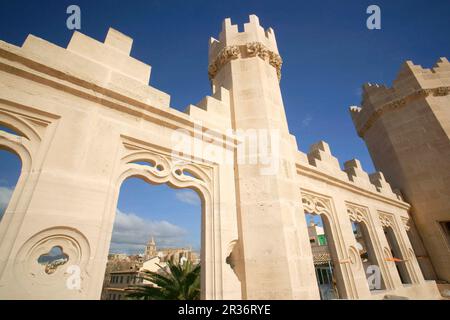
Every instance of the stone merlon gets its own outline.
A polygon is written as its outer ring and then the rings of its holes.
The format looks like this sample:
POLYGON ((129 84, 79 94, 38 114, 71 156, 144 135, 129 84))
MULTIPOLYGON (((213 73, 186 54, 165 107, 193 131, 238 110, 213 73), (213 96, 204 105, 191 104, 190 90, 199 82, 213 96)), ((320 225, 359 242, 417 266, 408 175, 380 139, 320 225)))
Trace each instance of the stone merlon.
POLYGON ((367 83, 362 86, 362 98, 361 107, 354 106, 350 107, 350 113, 358 134, 363 137, 365 133, 380 116, 385 113, 404 106, 409 101, 419 98, 423 98, 429 95, 436 96, 445 95, 449 93, 450 89, 450 64, 446 57, 441 57, 432 69, 427 69, 408 61, 403 64, 396 78, 393 82, 392 88, 382 85, 367 83))

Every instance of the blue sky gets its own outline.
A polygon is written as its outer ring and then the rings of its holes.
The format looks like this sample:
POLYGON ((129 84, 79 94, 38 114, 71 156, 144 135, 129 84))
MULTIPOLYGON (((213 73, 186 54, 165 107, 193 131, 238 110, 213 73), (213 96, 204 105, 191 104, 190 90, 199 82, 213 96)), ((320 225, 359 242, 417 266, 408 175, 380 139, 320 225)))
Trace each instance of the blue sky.
MULTIPOLYGON (((290 130, 296 137, 301 151, 307 151, 310 145, 320 140, 328 142, 341 163, 352 158, 359 158, 366 171, 373 172, 373 166, 363 141, 356 135, 348 111, 348 106, 360 103, 360 86, 366 82, 391 84, 403 62, 408 59, 425 67, 432 67, 440 56, 450 56, 450 43, 448 33, 450 29, 450 0, 342 1, 232 1, 71 1, 1 1, 0 6, 0 39, 20 46, 29 32, 65 48, 73 32, 65 27, 67 5, 76 4, 81 7, 81 32, 102 41, 110 26, 134 38, 132 56, 152 66, 151 85, 170 94, 172 107, 181 110, 211 92, 207 74, 207 53, 209 36, 218 37, 224 17, 231 17, 233 23, 241 25, 248 20, 248 14, 257 14, 263 27, 274 27, 280 53, 284 61, 282 73, 281 87, 290 130), (371 3, 381 7, 382 29, 370 31, 366 27, 366 9, 371 3)), ((155 222, 167 221, 194 235, 199 232, 200 207, 182 201, 175 191, 130 181, 124 186, 118 208, 125 214, 135 214, 155 222), (151 198, 164 199, 164 205, 150 208, 151 198), (198 218, 196 228, 193 222, 194 216, 198 218)), ((13 186, 18 165, 2 152, 0 156, 0 189, 13 186)), ((195 242, 190 234, 182 243, 195 242)))

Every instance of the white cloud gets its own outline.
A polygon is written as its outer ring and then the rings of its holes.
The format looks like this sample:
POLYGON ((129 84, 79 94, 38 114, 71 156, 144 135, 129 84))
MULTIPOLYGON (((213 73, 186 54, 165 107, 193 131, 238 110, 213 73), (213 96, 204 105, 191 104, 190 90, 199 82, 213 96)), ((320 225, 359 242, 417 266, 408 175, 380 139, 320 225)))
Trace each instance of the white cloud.
POLYGON ((310 115, 306 115, 305 119, 304 117, 302 121, 302 126, 304 127, 308 127, 313 119, 314 118, 310 115))
POLYGON ((142 253, 146 244, 151 236, 154 237, 158 247, 170 247, 183 246, 183 240, 188 231, 178 226, 163 220, 157 221, 144 219, 132 213, 124 213, 117 209, 110 248, 110 252, 138 253, 138 252, 142 253))
POLYGON ((8 205, 10 199, 14 190, 14 187, 10 188, 6 187, 0 187, 0 218, 1 218, 8 205))
POLYGON ((176 192, 176 198, 181 201, 188 204, 193 205, 200 205, 200 199, 198 195, 195 191, 191 190, 187 189, 189 190, 181 190, 176 192))

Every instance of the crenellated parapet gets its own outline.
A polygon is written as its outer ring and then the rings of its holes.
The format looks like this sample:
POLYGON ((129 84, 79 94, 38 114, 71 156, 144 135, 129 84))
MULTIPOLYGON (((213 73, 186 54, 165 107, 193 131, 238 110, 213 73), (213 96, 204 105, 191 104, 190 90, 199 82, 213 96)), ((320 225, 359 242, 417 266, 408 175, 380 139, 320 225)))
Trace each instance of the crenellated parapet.
POLYGON ((364 137, 365 133, 370 129, 374 122, 384 114, 404 107, 416 100, 426 98, 430 96, 437 97, 450 95, 450 64, 447 58, 443 57, 439 59, 434 67, 430 69, 423 68, 419 65, 415 65, 410 61, 405 62, 401 68, 391 88, 382 85, 366 83, 363 87, 361 106, 354 106, 350 107, 350 113, 359 136, 364 137))
POLYGON ((306 154, 298 150, 296 159, 297 169, 300 174, 310 170, 314 173, 316 177, 323 176, 325 180, 334 181, 339 181, 340 184, 350 185, 354 188, 393 199, 397 201, 404 201, 399 191, 392 189, 390 185, 385 179, 383 173, 377 172, 370 174, 364 171, 359 160, 355 159, 345 161, 343 171, 340 166, 339 161, 331 152, 329 145, 325 141, 321 141, 312 145, 309 152, 306 154))
POLYGON ((212 131, 218 129, 224 131, 231 128, 230 107, 230 95, 227 89, 214 86, 212 95, 206 97, 196 105, 189 105, 184 113, 170 107, 170 95, 149 85, 151 70, 151 66, 140 61, 130 56, 133 39, 110 27, 103 43, 79 32, 74 32, 66 48, 60 47, 45 40, 32 35, 28 36, 21 47, 14 46, 0 41, 0 64, 4 61, 17 61, 16 68, 13 72, 32 72, 40 75, 40 80, 48 85, 50 80, 55 82, 58 88, 63 85, 64 89, 90 99, 129 113, 154 120, 155 116, 160 117, 166 116, 175 121, 181 126, 189 122, 201 123, 212 131))
POLYGON ((344 172, 340 169, 340 165, 338 159, 332 155, 329 145, 325 141, 320 141, 310 146, 310 150, 307 155, 308 160, 310 164, 316 167, 322 171, 327 173, 331 175, 336 175, 343 180, 346 176, 344 172))
POLYGON ((21 47, 13 46, 4 42, 0 42, 0 56, 10 57, 14 56, 17 61, 33 61, 26 64, 43 75, 47 74, 55 77, 65 82, 68 86, 72 84, 90 88, 92 90, 104 92, 108 91, 115 92, 119 95, 159 109, 168 109, 170 104, 170 95, 159 90, 149 85, 151 66, 144 63, 130 56, 133 39, 115 30, 110 28, 103 43, 79 32, 74 32, 67 48, 63 48, 33 35, 28 36, 21 47))
POLYGON ((209 57, 208 74, 211 81, 221 69, 225 65, 230 61, 240 58, 258 57, 263 60, 268 62, 271 66, 275 68, 279 79, 281 78, 281 73, 282 59, 278 52, 277 45, 274 32, 272 28, 265 30, 260 26, 258 17, 255 15, 249 15, 249 22, 244 24, 244 32, 239 32, 237 25, 232 25, 230 17, 224 20, 221 33, 219 35, 219 39, 210 38, 209 47, 209 57))
POLYGON ((368 173, 364 171, 360 162, 358 159, 353 159, 345 162, 344 165, 344 172, 346 172, 349 180, 355 184, 361 187, 369 190, 376 191, 376 186, 372 182, 368 173))
POLYGON ((186 108, 185 112, 193 119, 197 121, 201 121, 202 124, 208 124, 213 126, 211 127, 219 127, 225 130, 232 128, 231 122, 230 109, 230 94, 228 90, 220 86, 211 96, 207 96, 195 105, 190 105, 186 108))

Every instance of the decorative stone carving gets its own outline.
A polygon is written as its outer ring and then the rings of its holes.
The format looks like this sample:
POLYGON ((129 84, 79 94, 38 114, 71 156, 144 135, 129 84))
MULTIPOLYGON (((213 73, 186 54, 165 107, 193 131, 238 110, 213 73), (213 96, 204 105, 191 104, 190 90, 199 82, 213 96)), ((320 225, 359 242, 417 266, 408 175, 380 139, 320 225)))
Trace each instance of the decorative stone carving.
POLYGON ((128 149, 129 153, 122 159, 125 170, 124 177, 136 174, 153 183, 170 183, 178 187, 195 187, 203 190, 201 192, 209 192, 212 179, 212 173, 209 167, 201 165, 182 161, 169 156, 154 150, 139 149, 139 146, 131 145, 124 136, 124 146, 128 149), (135 162, 146 162, 149 164, 139 164, 135 162))
POLYGON ((392 215, 387 213, 379 212, 379 219, 383 227, 393 227, 394 223, 393 219, 394 219, 392 215))
POLYGON ((277 73, 278 79, 281 80, 281 67, 283 62, 281 56, 275 53, 270 51, 269 54, 269 59, 270 57, 269 63, 276 69, 277 73))
POLYGON ((257 42, 254 42, 246 44, 247 54, 250 56, 257 56, 264 60, 268 59, 270 55, 269 54, 269 50, 261 43, 257 42))
POLYGON ((38 259, 38 263, 45 265, 45 271, 48 275, 52 274, 56 271, 58 267, 63 265, 66 264, 69 259, 68 255, 64 253, 63 248, 58 246, 54 246, 48 253, 41 255, 38 259), (51 252, 55 250, 55 251, 60 251, 56 253, 51 252))
POLYGON ((433 95, 436 96, 445 96, 449 94, 450 94, 450 87, 437 87, 439 88, 432 89, 433 95))
POLYGON ((401 219, 405 228, 406 231, 409 231, 410 230, 409 221, 410 219, 406 217, 401 217, 401 219))
POLYGON ((331 213, 331 205, 329 200, 325 198, 306 193, 302 193, 302 201, 305 212, 313 214, 324 214, 329 217, 330 217, 331 213))
POLYGON ((369 116, 368 119, 358 132, 359 137, 364 137, 365 133, 370 129, 375 121, 384 114, 391 111, 401 108, 405 106, 409 103, 417 99, 428 97, 429 95, 438 96, 445 96, 450 94, 450 87, 435 87, 437 88, 424 89, 420 89, 414 92, 399 99, 390 102, 380 107, 369 116))
MULTIPOLYGON (((251 42, 242 47, 248 57, 254 57, 256 56, 267 62, 276 69, 278 78, 280 81, 281 77, 281 73, 282 59, 280 55, 270 50, 263 44, 259 42, 251 42)), ((213 62, 209 65, 208 70, 209 80, 213 79, 219 71, 225 64, 234 59, 241 57, 241 50, 239 46, 234 45, 225 47, 221 50, 213 62)))
POLYGON ((67 268, 71 266, 79 267, 82 273, 80 276, 83 277, 83 270, 85 270, 90 258, 90 246, 84 235, 79 231, 69 227, 54 227, 37 233, 26 241, 19 251, 15 259, 16 263, 14 270, 18 280, 18 285, 23 286, 24 288, 32 286, 36 288, 52 287, 56 290, 66 290, 65 285, 65 280, 70 274, 66 272, 67 268), (55 247, 60 247, 63 254, 59 258, 47 263, 39 262, 39 259, 48 254, 55 247))
POLYGON ((240 55, 240 50, 239 46, 227 46, 222 49, 217 56, 212 64, 209 65, 208 70, 209 80, 213 79, 219 70, 227 63, 231 60, 236 59, 241 56, 240 55))
POLYGON ((368 212, 366 208, 350 204, 346 204, 347 208, 347 212, 349 215, 350 220, 354 222, 360 222, 364 221, 367 222, 368 212))

